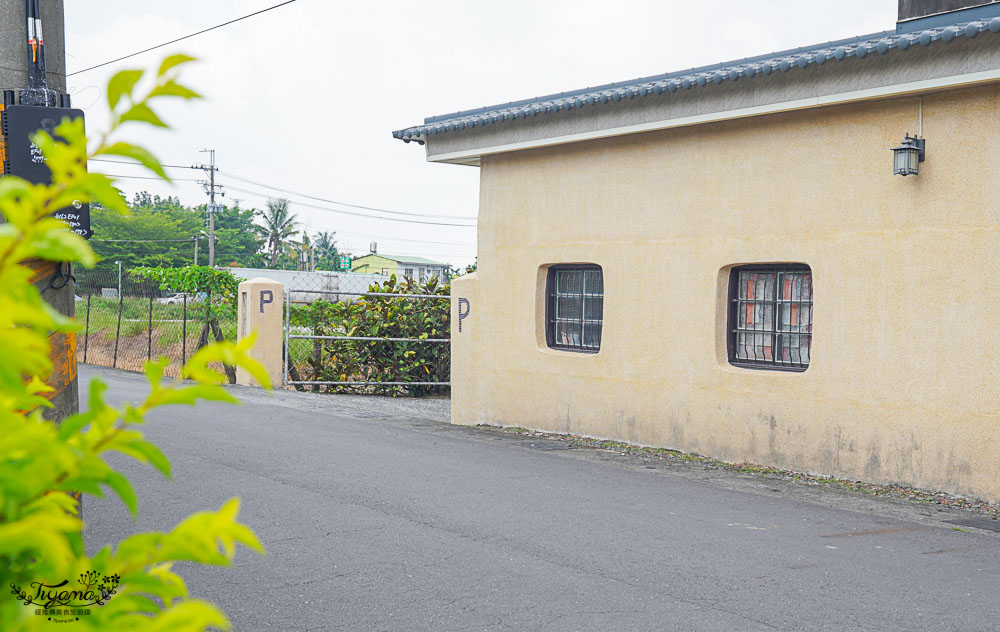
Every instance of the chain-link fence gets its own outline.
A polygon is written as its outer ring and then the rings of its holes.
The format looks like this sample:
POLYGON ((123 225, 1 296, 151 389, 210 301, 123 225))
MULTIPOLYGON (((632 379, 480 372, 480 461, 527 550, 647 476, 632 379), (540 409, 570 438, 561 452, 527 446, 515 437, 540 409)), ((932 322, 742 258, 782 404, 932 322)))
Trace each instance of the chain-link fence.
POLYGON ((342 273, 298 273, 283 281, 286 286, 285 384, 302 390, 410 395, 447 394, 450 383, 450 286, 436 276, 419 279, 381 275, 342 273))
MULTIPOLYGON (((208 298, 205 294, 175 293, 159 289, 157 282, 133 279, 128 270, 102 268, 90 270, 76 270, 76 317, 82 328, 78 336, 78 362, 141 371, 148 359, 166 357, 171 360, 165 372, 169 376, 177 376, 182 365, 198 348, 217 337, 209 325, 208 298)), ((234 314, 220 316, 217 321, 222 336, 227 340, 236 340, 236 319, 234 314)))

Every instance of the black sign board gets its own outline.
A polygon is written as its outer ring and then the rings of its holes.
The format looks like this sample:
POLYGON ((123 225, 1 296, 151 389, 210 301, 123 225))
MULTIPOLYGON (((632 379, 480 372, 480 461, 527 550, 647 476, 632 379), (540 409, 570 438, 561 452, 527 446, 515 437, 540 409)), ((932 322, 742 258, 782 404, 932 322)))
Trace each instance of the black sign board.
MULTIPOLYGON (((83 110, 66 108, 9 105, 3 113, 3 132, 6 137, 6 156, 5 173, 18 176, 36 184, 47 184, 51 182, 51 172, 44 162, 39 148, 30 141, 30 136, 40 129, 45 130, 55 138, 59 139, 54 130, 61 122, 64 117, 75 118, 83 118, 83 110)), ((71 230, 87 238, 93 235, 90 223, 90 212, 88 203, 75 202, 73 206, 58 210, 53 216, 67 222, 71 230)))

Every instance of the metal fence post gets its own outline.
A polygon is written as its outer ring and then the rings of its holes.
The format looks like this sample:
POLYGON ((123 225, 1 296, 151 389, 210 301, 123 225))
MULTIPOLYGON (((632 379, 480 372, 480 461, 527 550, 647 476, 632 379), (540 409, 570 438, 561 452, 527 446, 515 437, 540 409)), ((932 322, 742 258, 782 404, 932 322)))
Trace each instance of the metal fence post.
POLYGON ((187 294, 184 292, 183 299, 182 330, 182 368, 186 361, 186 333, 187 311, 187 294))
POLYGON ((282 383, 286 386, 288 385, 289 359, 289 341, 290 319, 290 290, 286 287, 285 296, 285 307, 286 309, 284 335, 285 335, 284 346, 284 358, 282 377, 282 383))
POLYGON ((153 296, 151 291, 149 299, 148 324, 147 356, 147 360, 151 360, 151 351, 152 329, 153 296))
POLYGON ((119 306, 117 323, 115 343, 113 361, 113 368, 116 368, 117 364, 118 351, 119 347, 120 332, 123 306, 123 294, 120 288, 119 290, 119 306))
POLYGON ((87 296, 87 305, 86 318, 84 342, 83 364, 87 362, 87 357, 89 341, 89 324, 91 305, 92 291, 87 296))

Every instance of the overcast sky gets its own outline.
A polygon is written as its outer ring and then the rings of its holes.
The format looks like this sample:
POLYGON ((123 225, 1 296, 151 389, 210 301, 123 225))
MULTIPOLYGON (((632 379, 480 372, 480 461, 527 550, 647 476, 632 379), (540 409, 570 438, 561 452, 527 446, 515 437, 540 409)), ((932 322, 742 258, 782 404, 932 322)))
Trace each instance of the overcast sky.
MULTIPOLYGON (((90 131, 106 127, 104 85, 121 68, 152 68, 164 55, 181 51, 201 59, 182 78, 206 99, 162 107, 161 116, 175 128, 169 132, 137 130, 127 136, 147 145, 163 163, 189 165, 209 159, 198 150, 214 147, 228 203, 238 198, 242 207, 263 207, 268 196, 285 196, 308 232, 336 231, 339 245, 358 254, 367 253, 369 241, 378 241, 380 253, 419 255, 461 266, 475 258, 475 221, 440 219, 439 215, 474 218, 478 209, 478 168, 426 163, 422 147, 392 139, 391 131, 419 123, 429 116, 735 59, 894 28, 897 0, 703 0, 696 2, 673 0, 570 0, 482 2, 392 0, 361 2, 299 0, 287 6, 122 62, 67 77, 74 105, 85 110, 90 131), (227 177, 226 173, 263 184, 340 202, 426 215, 425 221, 467 224, 473 227, 404 223, 346 215, 303 205, 336 206, 279 193, 227 177)), ((281 0, 65 0, 67 67, 69 73, 277 4, 281 0)), ((198 182, 179 180, 173 188, 151 180, 123 179, 119 185, 130 194, 143 189, 162 195, 175 195, 190 206, 207 200, 198 182)), ((112 174, 145 175, 138 168, 94 162, 90 168, 112 174)), ((176 178, 202 178, 201 171, 171 169, 176 178)))

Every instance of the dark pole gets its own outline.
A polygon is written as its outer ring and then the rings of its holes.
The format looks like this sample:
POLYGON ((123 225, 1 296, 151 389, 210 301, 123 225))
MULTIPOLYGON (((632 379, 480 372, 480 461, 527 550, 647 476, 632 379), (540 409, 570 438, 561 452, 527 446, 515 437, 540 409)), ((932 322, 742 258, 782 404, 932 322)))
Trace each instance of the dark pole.
POLYGON ((183 298, 182 332, 182 368, 186 361, 186 332, 187 310, 187 302, 186 293, 184 293, 183 298))
POLYGON ((91 305, 92 292, 88 292, 87 297, 86 326, 85 324, 85 342, 84 347, 83 362, 86 363, 87 361, 87 356, 89 340, 89 319, 90 315, 91 305))
POLYGON ((119 345, 121 321, 122 317, 123 299, 123 293, 119 289, 119 306, 117 324, 114 352, 113 361, 113 368, 116 368, 117 358, 119 345))
POLYGON ((149 299, 148 326, 147 356, 147 360, 151 359, 151 351, 152 329, 153 298, 152 292, 151 291, 149 299))

